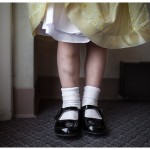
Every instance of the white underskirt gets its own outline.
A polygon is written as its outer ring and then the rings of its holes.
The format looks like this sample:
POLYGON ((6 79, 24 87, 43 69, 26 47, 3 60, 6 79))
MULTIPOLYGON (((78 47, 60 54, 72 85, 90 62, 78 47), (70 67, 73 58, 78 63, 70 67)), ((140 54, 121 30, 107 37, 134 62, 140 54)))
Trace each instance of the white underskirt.
POLYGON ((49 3, 48 5, 46 14, 43 22, 42 29, 44 29, 46 34, 52 36, 55 40, 64 42, 75 43, 86 43, 90 41, 89 39, 82 34, 76 26, 72 24, 70 20, 68 18, 65 12, 64 5, 65 4, 59 3, 49 3))

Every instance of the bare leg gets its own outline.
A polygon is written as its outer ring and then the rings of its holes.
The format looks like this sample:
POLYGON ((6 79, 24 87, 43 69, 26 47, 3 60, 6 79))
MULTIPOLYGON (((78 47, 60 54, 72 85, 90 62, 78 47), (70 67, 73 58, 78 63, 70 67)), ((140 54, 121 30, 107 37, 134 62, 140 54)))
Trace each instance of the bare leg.
MULTIPOLYGON (((79 82, 80 64, 80 44, 68 43, 62 42, 58 42, 57 60, 58 70, 60 80, 62 88, 61 87, 62 95, 62 99, 63 101, 62 108, 71 107, 71 106, 80 108, 80 101, 79 86, 79 82)), ((78 112, 73 110, 71 112, 71 110, 63 113, 61 117, 58 119, 63 120, 70 119, 77 120, 78 118, 78 112)))
POLYGON ((97 87, 100 87, 101 85, 102 80, 105 68, 106 60, 106 49, 98 46, 91 42, 90 42, 86 44, 87 46, 87 52, 85 64, 85 71, 86 81, 86 85, 97 87))
POLYGON ((57 60, 58 69, 61 85, 64 88, 74 87, 79 86, 79 82, 80 64, 80 53, 79 48, 80 44, 68 43, 62 42, 58 42, 57 60))

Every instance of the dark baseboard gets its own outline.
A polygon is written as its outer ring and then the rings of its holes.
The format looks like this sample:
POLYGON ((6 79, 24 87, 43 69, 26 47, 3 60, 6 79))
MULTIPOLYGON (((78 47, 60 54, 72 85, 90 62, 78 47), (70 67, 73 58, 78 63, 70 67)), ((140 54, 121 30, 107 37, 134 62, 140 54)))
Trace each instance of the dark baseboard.
POLYGON ((31 88, 32 89, 26 89, 14 88, 13 91, 14 91, 13 94, 13 103, 14 109, 13 107, 14 113, 14 117, 17 118, 35 118, 35 90, 31 88))

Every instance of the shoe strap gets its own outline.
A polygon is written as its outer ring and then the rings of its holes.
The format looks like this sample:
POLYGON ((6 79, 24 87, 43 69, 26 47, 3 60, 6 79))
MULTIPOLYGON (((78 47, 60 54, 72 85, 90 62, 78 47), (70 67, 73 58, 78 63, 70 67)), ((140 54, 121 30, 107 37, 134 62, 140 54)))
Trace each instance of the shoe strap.
POLYGON ((101 117, 103 117, 103 113, 102 108, 101 110, 98 106, 90 105, 86 105, 81 107, 82 112, 83 116, 85 114, 85 110, 90 109, 94 109, 98 111, 100 113, 101 117))
POLYGON ((62 113, 63 112, 71 110, 77 111, 81 110, 77 107, 70 106, 70 107, 61 108, 62 113))
POLYGON ((74 107, 73 106, 69 107, 61 108, 61 109, 57 111, 56 116, 54 118, 56 121, 61 115, 62 114, 67 111, 73 111, 71 110, 76 111, 78 111, 79 114, 80 109, 78 107, 74 107))

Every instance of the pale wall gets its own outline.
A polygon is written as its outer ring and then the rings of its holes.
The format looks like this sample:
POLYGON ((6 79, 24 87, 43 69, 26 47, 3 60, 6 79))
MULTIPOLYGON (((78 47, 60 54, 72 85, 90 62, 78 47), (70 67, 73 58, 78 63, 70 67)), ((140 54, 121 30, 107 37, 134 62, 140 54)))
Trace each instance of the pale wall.
POLYGON ((118 78, 119 76, 119 63, 120 61, 131 62, 149 61, 150 61, 150 43, 146 43, 148 44, 141 45, 133 48, 122 49, 118 50, 108 50, 107 64, 104 77, 107 78, 118 78))
POLYGON ((34 71, 34 66, 33 68, 34 62, 33 64, 34 58, 33 43, 33 39, 29 22, 28 13, 27 3, 15 3, 14 6, 14 30, 15 34, 14 45, 14 50, 13 54, 14 60, 14 72, 15 76, 14 81, 14 86, 17 88, 33 88, 34 84, 33 82, 34 74, 33 69, 34 71))
POLYGON ((11 119, 12 115, 12 56, 11 58, 12 52, 12 40, 11 36, 12 30, 11 26, 12 24, 12 5, 8 3, 0 3, 0 121, 3 120, 7 120, 11 119))

